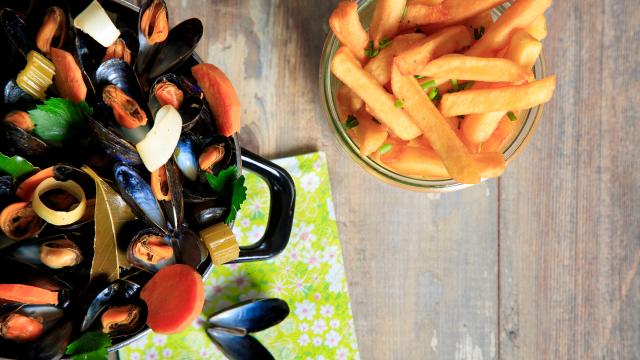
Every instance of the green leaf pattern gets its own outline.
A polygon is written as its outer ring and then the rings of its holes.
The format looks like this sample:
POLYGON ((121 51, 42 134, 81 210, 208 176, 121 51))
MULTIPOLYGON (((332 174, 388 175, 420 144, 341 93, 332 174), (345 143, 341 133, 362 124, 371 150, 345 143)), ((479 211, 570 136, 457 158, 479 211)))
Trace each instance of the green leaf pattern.
MULTIPOLYGON (((279 325, 254 335, 272 352, 276 359, 316 360, 331 359, 358 359, 359 357, 344 269, 341 248, 336 225, 325 153, 319 152, 274 161, 289 171, 296 183, 297 197, 294 225, 289 245, 285 251, 274 259, 264 262, 237 264, 216 267, 206 282, 206 301, 204 312, 189 329, 179 334, 169 336, 154 334, 141 339, 120 352, 120 359, 225 359, 207 337, 202 326, 207 316, 218 310, 247 299, 265 297, 279 297, 288 302, 292 314, 279 325)), ((265 184, 253 173, 245 173, 248 192, 247 200, 239 212, 234 231, 241 244, 249 244, 259 240, 263 233, 268 219, 269 193, 265 184)))

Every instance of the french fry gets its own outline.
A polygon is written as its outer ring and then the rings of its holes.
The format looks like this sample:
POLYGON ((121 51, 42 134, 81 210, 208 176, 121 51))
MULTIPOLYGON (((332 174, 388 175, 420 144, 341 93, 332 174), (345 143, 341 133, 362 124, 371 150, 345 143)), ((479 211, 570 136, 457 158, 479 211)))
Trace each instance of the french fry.
POLYGON ((409 75, 420 74, 423 68, 432 60, 443 55, 451 53, 470 45, 473 39, 471 34, 467 27, 460 25, 447 28, 436 33, 422 40, 411 48, 400 53, 394 60, 394 62, 403 75, 409 75))
POLYGON ((365 157, 369 155, 380 148, 387 139, 388 135, 387 129, 373 120, 372 116, 362 109, 355 114, 358 120, 358 125, 349 131, 354 133, 355 138, 360 139, 357 143, 360 150, 361 156, 365 157))
POLYGON ((531 69, 540 55, 542 48, 542 43, 531 35, 526 30, 518 29, 513 34, 506 53, 504 57, 518 64, 527 69, 531 69))
POLYGON ((331 70, 333 74, 345 84, 363 100, 375 113, 377 119, 398 137, 404 140, 410 140, 420 135, 420 131, 412 121, 408 114, 394 105, 396 99, 383 88, 372 75, 365 71, 351 52, 345 47, 341 47, 335 54, 331 66, 331 70))
POLYGON ((446 0, 442 3, 447 15, 447 19, 439 21, 425 22, 419 25, 427 25, 421 28, 422 30, 428 33, 434 30, 443 28, 447 26, 463 23, 464 22, 503 3, 505 0, 475 0, 471 1, 467 0, 446 0))
POLYGON ((384 39, 390 40, 397 34, 402 16, 407 2, 407 0, 378 0, 374 12, 370 25, 369 34, 375 48, 379 48, 379 42, 384 39))
MULTIPOLYGON (((507 51, 505 55, 506 58, 520 65, 525 68, 530 69, 537 59, 542 48, 542 44, 522 29, 519 29, 514 32, 507 51)), ((481 114, 470 114, 466 116, 462 126, 462 131, 465 138, 474 143, 480 144, 488 140, 498 125, 502 118, 506 115, 506 111, 500 111, 481 114)), ((531 73, 531 81, 534 77, 531 73)))
POLYGON ((485 33, 480 39, 473 44, 466 54, 473 56, 491 56, 500 49, 507 46, 511 35, 514 30, 520 28, 525 28, 529 26, 550 7, 552 0, 518 0, 503 13, 498 19, 485 33))
POLYGON ((517 127, 518 121, 512 121, 505 115, 499 122, 499 123, 495 130, 491 135, 486 141, 482 143, 481 152, 493 152, 500 151, 504 147, 507 140, 511 137, 517 127))
POLYGON ((486 31, 493 23, 492 10, 486 10, 466 20, 464 23, 466 25, 472 29, 478 29, 482 28, 486 31))
POLYGON ((422 132, 445 165, 449 174, 456 180, 462 183, 480 183, 480 174, 466 147, 457 136, 447 121, 440 113, 430 100, 413 75, 407 76, 401 74, 399 69, 394 65, 392 72, 391 86, 396 97, 402 100, 405 108, 410 115, 412 120, 422 132))
POLYGON ((424 5, 431 6, 435 6, 440 4, 445 0, 411 0, 411 3, 419 4, 424 5))
POLYGON ((360 62, 366 61, 365 49, 369 42, 369 36, 362 26, 357 11, 358 4, 354 1, 341 1, 331 15, 329 19, 330 28, 342 44, 350 49, 351 51, 360 62))
MULTIPOLYGON (((423 147, 415 146, 407 146, 402 153, 402 156, 396 158, 390 161, 381 160, 392 170, 403 175, 411 177, 417 176, 427 179, 447 179, 451 177, 443 163, 434 150, 423 147)), ((502 175, 506 167, 504 156, 500 153, 496 152, 485 152, 481 153, 472 154, 471 157, 476 163, 480 171, 481 178, 493 178, 502 175)))
POLYGON ((456 79, 480 81, 491 82, 525 82, 531 75, 531 71, 507 59, 474 57, 457 54, 448 54, 431 61, 426 65, 421 73, 427 76, 444 79, 456 79))
POLYGON ((449 18, 447 10, 443 4, 434 6, 427 5, 416 3, 410 1, 406 8, 405 16, 400 21, 399 29, 402 31, 418 27, 425 24, 438 23, 446 21, 449 18))
POLYGON ((391 78, 391 70, 393 63, 393 58, 398 54, 412 47, 419 41, 426 38, 425 34, 413 33, 396 36, 388 47, 381 50, 377 56, 373 58, 365 65, 364 69, 374 76, 381 85, 387 84, 391 78))
POLYGON ((365 105, 361 98, 356 95, 350 88, 343 84, 338 90, 338 98, 349 112, 352 113, 359 111, 365 105))
POLYGON ((514 110, 524 110, 549 101, 554 93, 556 82, 556 76, 551 76, 544 79, 521 85, 513 85, 500 88, 478 89, 467 90, 454 93, 448 93, 443 96, 440 105, 440 110, 444 116, 453 116, 514 110))
POLYGON ((541 15, 533 21, 534 22, 525 29, 525 30, 535 38, 540 41, 547 37, 547 27, 545 15, 541 15))

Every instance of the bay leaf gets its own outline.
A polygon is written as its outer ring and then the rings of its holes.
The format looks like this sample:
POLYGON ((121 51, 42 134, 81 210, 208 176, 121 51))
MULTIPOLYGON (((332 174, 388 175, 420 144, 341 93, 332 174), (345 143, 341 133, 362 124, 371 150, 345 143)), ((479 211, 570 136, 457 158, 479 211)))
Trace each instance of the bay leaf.
POLYGON ((106 276, 110 282, 119 279, 120 273, 120 267, 128 267, 129 265, 124 251, 117 246, 117 235, 125 223, 135 219, 135 215, 119 194, 112 189, 103 179, 87 166, 83 166, 82 170, 92 177, 96 185, 95 224, 94 255, 90 276, 92 280, 98 276, 106 276))

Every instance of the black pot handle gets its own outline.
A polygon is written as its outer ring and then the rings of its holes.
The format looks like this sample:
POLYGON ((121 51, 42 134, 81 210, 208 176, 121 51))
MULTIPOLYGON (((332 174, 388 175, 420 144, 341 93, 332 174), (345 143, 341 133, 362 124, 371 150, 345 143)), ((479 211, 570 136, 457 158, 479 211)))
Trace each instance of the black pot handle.
POLYGON ((268 222, 263 237, 255 244, 241 247, 239 258, 231 263, 247 262, 265 260, 274 257, 284 250, 288 243, 292 228, 295 203, 295 185, 288 172, 281 167, 243 148, 241 151, 243 168, 255 173, 266 182, 270 190, 270 209, 268 222))

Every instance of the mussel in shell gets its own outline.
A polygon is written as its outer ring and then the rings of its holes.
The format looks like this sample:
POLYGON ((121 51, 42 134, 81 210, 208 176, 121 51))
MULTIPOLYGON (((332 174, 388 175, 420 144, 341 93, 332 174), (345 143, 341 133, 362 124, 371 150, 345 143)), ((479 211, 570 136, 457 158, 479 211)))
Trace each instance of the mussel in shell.
POLYGON ((15 154, 33 160, 41 159, 47 162, 51 162, 51 159, 46 159, 53 154, 53 150, 51 146, 29 132, 5 120, 0 123, 0 140, 5 147, 15 154))
POLYGON ((164 214, 157 200, 154 195, 150 185, 145 181, 135 169, 125 164, 117 164, 114 168, 114 177, 120 193, 123 198, 137 215, 152 225, 163 231, 167 231, 167 222, 164 214))
POLYGON ((158 102, 160 106, 171 105, 177 110, 179 110, 184 100, 184 95, 183 91, 179 89, 177 85, 166 80, 164 80, 157 84, 153 87, 152 91, 158 102))
POLYGON ((147 124, 147 118, 146 114, 134 99, 130 97, 120 89, 114 85, 108 85, 103 89, 102 98, 104 103, 111 107, 114 116, 119 125, 128 129, 133 129, 147 124))
POLYGON ((105 153, 116 161, 128 164, 134 166, 138 166, 142 165, 142 161, 137 151, 133 145, 121 137, 113 130, 107 127, 93 118, 89 117, 87 121, 87 127, 89 134, 92 138, 102 149, 105 153))
POLYGON ((207 123, 211 122, 211 115, 208 108, 204 102, 202 91, 195 85, 185 77, 173 74, 167 74, 157 78, 151 87, 149 97, 149 107, 152 113, 157 112, 163 105, 171 105, 180 113, 183 123, 183 130, 189 130, 199 122, 207 123))
POLYGON ((213 168, 223 160, 225 155, 225 144, 213 144, 204 148, 199 157, 198 162, 200 169, 203 171, 211 173, 213 168))
POLYGON ((43 53, 48 55, 52 47, 61 48, 63 45, 67 36, 68 30, 67 18, 65 12, 59 7, 53 6, 48 8, 45 15, 40 28, 36 36, 36 46, 43 53))
POLYGON ((152 79, 171 71, 176 68, 191 56, 195 50, 203 34, 203 24, 198 18, 192 18, 184 21, 172 28, 166 40, 163 44, 162 48, 153 59, 148 71, 148 77, 152 79))
POLYGON ((133 265, 151 272, 155 272, 164 266, 175 263, 175 254, 171 239, 168 235, 164 235, 152 229, 145 229, 136 234, 131 241, 127 250, 127 258, 133 265))
POLYGON ((107 61, 114 58, 119 59, 131 65, 132 59, 132 53, 129 49, 124 39, 118 38, 114 43, 108 47, 102 60, 102 62, 107 61))
POLYGON ((31 342, 35 340, 43 334, 43 326, 42 319, 36 317, 32 317, 14 312, 15 313, 10 313, 0 318, 0 336, 8 340, 14 341, 18 343, 31 342))
POLYGON ((45 223, 34 211, 30 203, 26 202, 18 202, 5 207, 0 214, 0 228, 7 237, 13 240, 18 241, 33 237, 40 233, 44 227, 45 223))
POLYGON ((155 44, 163 42, 167 39, 170 30, 169 25, 167 11, 167 6, 163 0, 152 0, 148 6, 143 10, 141 12, 140 27, 141 33, 149 44, 155 44))
POLYGON ((27 132, 31 132, 35 127, 28 113, 23 111, 14 110, 5 115, 4 121, 7 123, 19 128, 27 132))
POLYGON ((140 307, 132 304, 117 306, 108 308, 101 316, 102 332, 109 334, 119 332, 126 332, 124 333, 135 331, 140 325, 140 317, 142 311, 140 307))
POLYGON ((74 266, 80 263, 83 258, 80 248, 73 242, 65 238, 57 239, 47 241, 40 246, 40 259, 43 264, 53 269, 57 269, 74 266))

